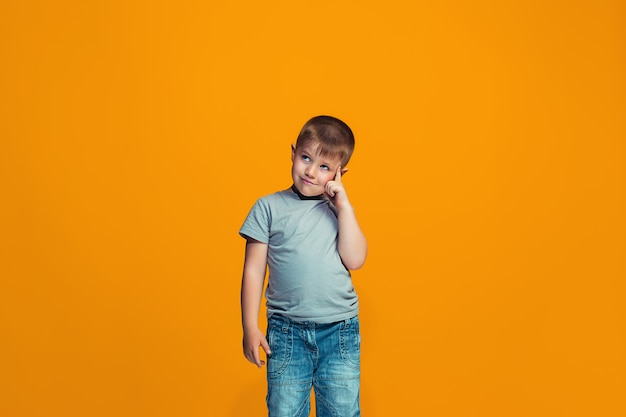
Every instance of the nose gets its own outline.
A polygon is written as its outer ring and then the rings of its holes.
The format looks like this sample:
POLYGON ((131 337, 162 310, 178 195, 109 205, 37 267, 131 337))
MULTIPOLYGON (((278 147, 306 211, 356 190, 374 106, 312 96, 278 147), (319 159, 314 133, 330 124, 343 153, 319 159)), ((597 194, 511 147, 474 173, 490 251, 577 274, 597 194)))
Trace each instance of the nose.
POLYGON ((315 167, 311 166, 308 166, 305 170, 305 174, 306 176, 311 178, 315 178, 316 175, 316 171, 315 167))

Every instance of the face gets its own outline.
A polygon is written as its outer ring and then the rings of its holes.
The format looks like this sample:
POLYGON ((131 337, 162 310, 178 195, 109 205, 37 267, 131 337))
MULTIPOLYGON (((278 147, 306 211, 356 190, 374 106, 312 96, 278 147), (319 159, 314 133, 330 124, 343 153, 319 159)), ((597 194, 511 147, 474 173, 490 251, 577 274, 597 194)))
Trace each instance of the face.
POLYGON ((332 158, 324 157, 318 154, 317 149, 318 145, 314 143, 297 149, 292 144, 292 176, 294 184, 300 193, 306 196, 316 196, 324 193, 326 183, 335 178, 337 169, 341 162, 339 157, 332 158))

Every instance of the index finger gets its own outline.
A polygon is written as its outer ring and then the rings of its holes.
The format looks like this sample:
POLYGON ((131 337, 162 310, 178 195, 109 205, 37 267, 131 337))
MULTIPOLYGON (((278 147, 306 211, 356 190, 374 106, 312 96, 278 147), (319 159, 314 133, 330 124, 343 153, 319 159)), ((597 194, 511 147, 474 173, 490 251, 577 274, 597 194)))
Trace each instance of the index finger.
POLYGON ((253 359, 254 359, 253 363, 257 365, 260 369, 264 364, 265 362, 261 360, 258 348, 253 351, 253 359))
POLYGON ((340 164, 337 168, 335 178, 334 180, 337 182, 341 182, 341 176, 342 176, 341 172, 341 168, 340 164))

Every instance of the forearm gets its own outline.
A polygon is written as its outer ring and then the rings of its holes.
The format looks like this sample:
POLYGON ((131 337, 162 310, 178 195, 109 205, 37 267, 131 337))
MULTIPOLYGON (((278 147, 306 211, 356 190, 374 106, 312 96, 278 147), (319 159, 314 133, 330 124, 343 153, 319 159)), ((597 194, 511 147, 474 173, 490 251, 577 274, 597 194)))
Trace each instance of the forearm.
POLYGON ((353 207, 347 203, 338 210, 339 235, 338 240, 338 250, 343 263, 348 269, 353 270, 359 269, 364 264, 367 253, 367 241, 358 223, 353 207))
POLYGON ((244 330, 247 328, 258 327, 258 319, 263 287, 263 279, 244 273, 242 281, 241 296, 242 324, 244 330))
POLYGON ((258 318, 266 271, 267 245, 260 243, 247 243, 246 248, 246 254, 243 273, 241 291, 242 325, 244 329, 249 328, 258 328, 258 318))
POLYGON ((260 242, 249 239, 246 245, 246 251, 241 291, 241 300, 243 335, 243 346, 244 356, 251 362, 260 367, 265 363, 259 356, 259 347, 262 347, 268 355, 271 353, 270 348, 265 337, 259 328, 258 318, 267 265, 267 259, 268 245, 260 242))

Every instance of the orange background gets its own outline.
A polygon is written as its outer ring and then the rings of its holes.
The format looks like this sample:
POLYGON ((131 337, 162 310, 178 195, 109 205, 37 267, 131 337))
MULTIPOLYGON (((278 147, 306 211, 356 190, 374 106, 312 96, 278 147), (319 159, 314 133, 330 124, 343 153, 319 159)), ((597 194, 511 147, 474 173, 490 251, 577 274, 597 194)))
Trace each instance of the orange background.
POLYGON ((303 123, 314 114, 331 114, 346 120, 356 133, 357 147, 345 182, 371 246, 368 262, 353 274, 362 305, 362 407, 365 416, 626 416, 626 287, 626 9, 622 1, 457 1, 177 2, 135 1, 5 1, 0 7, 0 178, 0 416, 264 416, 264 376, 241 353, 239 290, 244 244, 237 231, 256 198, 290 185, 290 147, 303 123))

